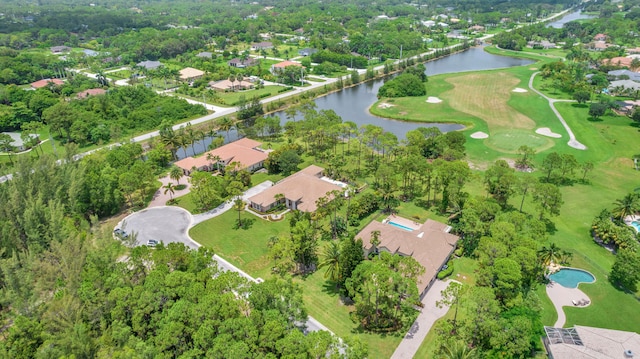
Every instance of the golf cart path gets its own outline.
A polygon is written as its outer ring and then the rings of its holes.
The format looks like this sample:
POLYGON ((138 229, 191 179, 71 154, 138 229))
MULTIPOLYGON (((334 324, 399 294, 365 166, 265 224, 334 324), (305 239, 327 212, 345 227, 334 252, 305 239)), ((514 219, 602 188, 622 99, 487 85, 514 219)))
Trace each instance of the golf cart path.
POLYGON ((535 76, 540 73, 539 71, 533 73, 530 77, 528 85, 530 89, 539 95, 547 100, 552 110, 567 132, 569 136, 570 140, 568 141, 568 145, 573 148, 581 150, 586 150, 587 146, 579 142, 576 138, 573 132, 559 112, 554 105, 557 102, 576 102, 573 100, 567 100, 553 99, 547 96, 535 88, 534 89, 533 83, 535 76))

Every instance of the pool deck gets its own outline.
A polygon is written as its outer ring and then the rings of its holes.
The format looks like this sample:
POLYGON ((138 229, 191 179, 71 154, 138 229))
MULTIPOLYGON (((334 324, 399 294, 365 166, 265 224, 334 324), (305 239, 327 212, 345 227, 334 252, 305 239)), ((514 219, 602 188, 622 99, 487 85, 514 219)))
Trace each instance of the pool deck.
POLYGON ((567 288, 555 282, 551 281, 546 287, 546 291, 554 306, 558 315, 558 318, 554 326, 558 328, 563 327, 566 321, 566 316, 562 308, 563 306, 577 307, 581 308, 589 306, 590 304, 579 306, 574 305, 573 301, 577 302, 583 300, 591 301, 587 295, 578 288, 567 288))
POLYGON ((640 230, 633 225, 632 222, 640 222, 640 215, 629 215, 624 218, 623 221, 626 225, 630 226, 635 229, 636 229, 636 231, 640 232, 640 230))
POLYGON ((413 230, 417 230, 420 228, 421 224, 412 220, 411 220, 393 215, 391 215, 387 217, 383 223, 393 222, 400 225, 404 226, 413 230))

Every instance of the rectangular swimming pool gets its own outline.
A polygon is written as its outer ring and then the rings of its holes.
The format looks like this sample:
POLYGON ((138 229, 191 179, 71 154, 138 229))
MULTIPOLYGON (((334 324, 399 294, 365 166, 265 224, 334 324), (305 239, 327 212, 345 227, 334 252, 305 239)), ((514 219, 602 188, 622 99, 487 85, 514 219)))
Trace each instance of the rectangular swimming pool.
POLYGON ((408 227, 395 222, 389 221, 388 223, 393 226, 400 228, 407 231, 413 231, 414 229, 408 227))

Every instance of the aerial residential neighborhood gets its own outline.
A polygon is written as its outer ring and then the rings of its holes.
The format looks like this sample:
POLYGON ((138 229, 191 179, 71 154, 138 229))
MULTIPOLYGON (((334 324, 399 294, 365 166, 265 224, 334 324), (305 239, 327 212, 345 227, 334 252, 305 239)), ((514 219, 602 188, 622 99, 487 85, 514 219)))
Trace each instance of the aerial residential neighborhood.
POLYGON ((0 17, 0 358, 467 358, 628 359, 640 355, 640 131, 640 4, 636 1, 388 1, 178 1, 82 3, 5 1, 0 17))

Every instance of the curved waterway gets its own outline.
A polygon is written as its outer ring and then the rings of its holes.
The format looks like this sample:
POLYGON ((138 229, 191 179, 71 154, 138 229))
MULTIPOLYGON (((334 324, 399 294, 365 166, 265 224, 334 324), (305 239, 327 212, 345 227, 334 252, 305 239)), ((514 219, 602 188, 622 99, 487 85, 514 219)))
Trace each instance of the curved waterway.
MULTIPOLYGON (((376 102, 378 89, 383 85, 385 79, 379 79, 341 90, 316 99, 317 110, 333 110, 345 121, 352 121, 359 126, 370 124, 382 127, 386 131, 394 133, 400 139, 404 139, 407 132, 420 127, 437 127, 443 132, 458 130, 465 127, 459 124, 443 123, 421 123, 400 121, 373 116, 368 110, 370 106, 376 102)), ((427 75, 431 76, 440 74, 506 68, 531 64, 533 60, 494 55, 484 51, 482 47, 474 47, 465 51, 447 56, 443 58, 425 63, 427 75)), ((284 112, 280 111, 272 114, 281 118, 283 124, 288 121, 284 112)))
MULTIPOLYGON (((464 125, 449 123, 421 123, 401 121, 377 117, 370 114, 368 108, 377 101, 377 92, 386 79, 379 79, 360 84, 316 99, 317 110, 333 110, 345 121, 351 121, 360 126, 367 124, 372 124, 380 127, 384 130, 395 134, 400 140, 405 138, 407 132, 420 127, 437 127, 443 132, 447 132, 462 129, 464 125)), ((436 60, 425 63, 427 75, 431 76, 441 74, 506 68, 531 64, 532 60, 493 55, 484 51, 482 47, 474 47, 462 52, 456 53, 436 60)), ((180 147, 177 154, 180 159, 192 155, 204 152, 211 142, 211 138, 205 138, 204 143, 196 142, 193 147, 188 145, 186 152, 180 147)), ((225 132, 220 132, 229 142, 239 138, 235 130, 231 130, 228 139, 225 132)), ((270 115, 280 117, 282 124, 289 121, 283 110, 270 115)))
POLYGON ((571 13, 568 14, 556 21, 551 22, 547 24, 547 27, 560 28, 562 28, 566 23, 577 20, 595 18, 595 16, 591 15, 582 14, 581 10, 578 10, 578 11, 571 13))

